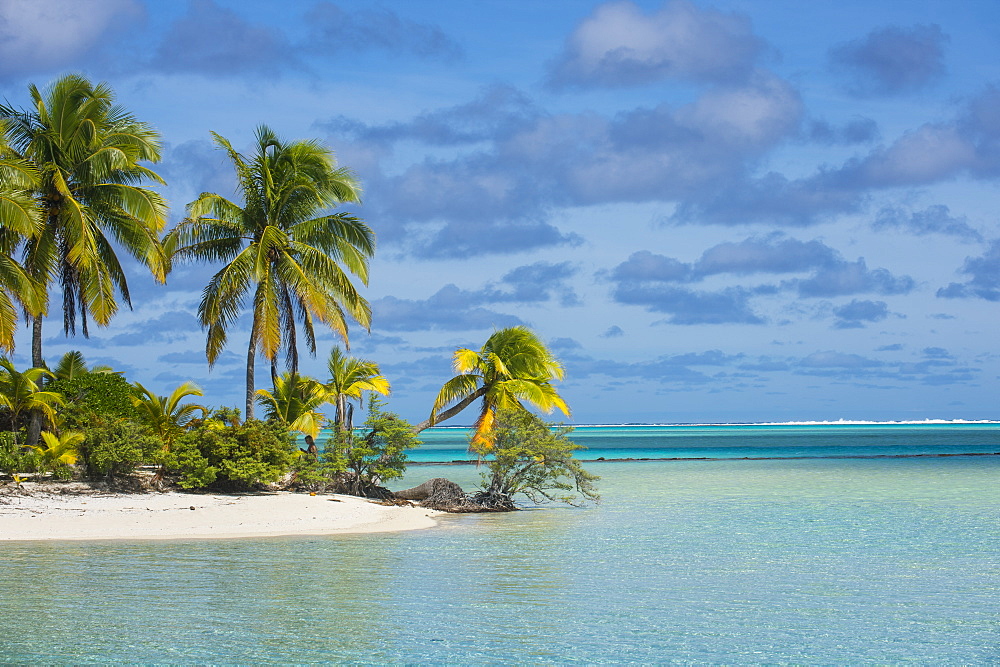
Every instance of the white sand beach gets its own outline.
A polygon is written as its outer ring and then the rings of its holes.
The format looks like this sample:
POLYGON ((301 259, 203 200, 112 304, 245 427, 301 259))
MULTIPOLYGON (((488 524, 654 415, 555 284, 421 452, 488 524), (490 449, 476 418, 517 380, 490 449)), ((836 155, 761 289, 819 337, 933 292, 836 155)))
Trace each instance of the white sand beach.
POLYGON ((130 494, 58 494, 35 491, 27 495, 0 495, 0 541, 25 540, 72 540, 226 538, 383 532, 425 528, 435 526, 437 511, 411 506, 382 506, 358 497, 328 494, 278 493, 236 495, 164 493, 130 494))

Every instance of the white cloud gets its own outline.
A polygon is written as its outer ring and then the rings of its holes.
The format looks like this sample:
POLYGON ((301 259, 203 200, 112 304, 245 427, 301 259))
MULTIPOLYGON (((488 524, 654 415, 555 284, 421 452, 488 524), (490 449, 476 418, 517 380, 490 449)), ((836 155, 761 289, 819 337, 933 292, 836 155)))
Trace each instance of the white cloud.
POLYGON ((66 66, 98 43, 101 37, 119 21, 136 19, 144 14, 141 6, 134 0, 0 0, 0 76, 35 73, 66 66))

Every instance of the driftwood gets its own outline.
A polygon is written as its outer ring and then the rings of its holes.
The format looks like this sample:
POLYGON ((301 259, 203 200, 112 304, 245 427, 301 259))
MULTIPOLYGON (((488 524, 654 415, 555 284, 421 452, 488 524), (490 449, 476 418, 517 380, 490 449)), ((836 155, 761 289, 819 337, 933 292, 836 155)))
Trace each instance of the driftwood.
POLYGON ((444 478, 434 478, 422 484, 412 488, 395 492, 394 497, 401 499, 415 501, 419 501, 420 506, 453 513, 466 513, 508 511, 516 509, 512 503, 506 504, 498 503, 492 498, 481 497, 481 493, 472 498, 466 494, 458 484, 444 478))

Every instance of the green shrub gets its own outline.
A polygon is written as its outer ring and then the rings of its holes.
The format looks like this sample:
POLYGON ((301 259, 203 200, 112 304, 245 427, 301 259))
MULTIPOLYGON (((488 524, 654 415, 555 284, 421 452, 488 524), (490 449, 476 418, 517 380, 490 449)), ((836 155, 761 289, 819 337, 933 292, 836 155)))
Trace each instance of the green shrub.
POLYGON ((289 473, 297 453, 293 445, 293 437, 281 423, 250 420, 238 426, 223 426, 218 423, 206 423, 178 437, 175 441, 171 451, 163 457, 168 472, 179 474, 183 488, 201 488, 212 484, 226 488, 247 488, 276 482, 289 473))
POLYGON ((24 451, 19 445, 14 432, 0 432, 0 474, 11 476, 16 473, 37 472, 41 466, 40 456, 33 450, 24 451))
POLYGON ((154 461, 156 455, 162 447, 162 442, 135 422, 121 420, 110 423, 97 423, 84 431, 85 438, 83 443, 79 448, 88 476, 115 479, 132 473, 138 465, 154 461))
POLYGON ((492 509, 508 510, 515 509, 513 497, 521 493, 534 502, 555 501, 573 504, 586 500, 597 501, 599 497, 594 483, 599 477, 587 472, 573 456, 574 452, 584 448, 567 438, 573 427, 556 427, 524 409, 499 410, 493 433, 493 447, 486 451, 479 451, 480 455, 490 455, 485 462, 487 469, 482 474, 482 490, 473 498, 474 502, 492 509))
POLYGON ((332 469, 340 473, 342 491, 352 495, 381 497, 387 495, 383 486, 386 481, 400 477, 405 473, 407 461, 406 451, 419 445, 421 441, 417 437, 409 423, 395 414, 382 411, 383 402, 373 395, 369 402, 369 415, 363 426, 366 435, 361 436, 352 432, 338 433, 327 442, 324 458, 332 469))
POLYGON ((85 430, 100 424, 106 425, 122 419, 133 421, 138 419, 139 413, 131 400, 135 389, 123 376, 113 373, 86 373, 70 379, 54 380, 46 386, 46 390, 62 393, 67 405, 58 410, 64 421, 61 427, 69 429, 85 430))

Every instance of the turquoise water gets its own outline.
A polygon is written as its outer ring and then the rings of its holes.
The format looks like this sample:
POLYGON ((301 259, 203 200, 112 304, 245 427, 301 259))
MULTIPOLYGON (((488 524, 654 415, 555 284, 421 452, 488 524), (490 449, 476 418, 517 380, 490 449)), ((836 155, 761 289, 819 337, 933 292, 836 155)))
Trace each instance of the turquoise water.
MULTIPOLYGON (((862 424, 831 424, 623 426, 579 426, 570 434, 570 438, 587 449, 577 454, 584 459, 756 458, 930 455, 980 453, 1000 453, 1000 423, 862 424)), ((413 462, 449 462, 474 458, 468 454, 468 430, 459 428, 433 428, 420 433, 424 444, 408 455, 413 462)))
MULTIPOLYGON (((627 662, 855 664, 859 663, 978 664, 1000 662, 1000 456, 937 458, 595 462, 587 467, 601 476, 602 504, 582 509, 551 507, 509 514, 445 516, 438 528, 395 534, 215 541, 5 543, 0 567, 0 661, 12 663, 299 663, 322 662, 423 663, 572 663, 627 662)), ((474 466, 414 466, 396 489, 444 475, 469 487, 478 474, 474 466)))

